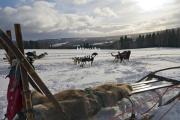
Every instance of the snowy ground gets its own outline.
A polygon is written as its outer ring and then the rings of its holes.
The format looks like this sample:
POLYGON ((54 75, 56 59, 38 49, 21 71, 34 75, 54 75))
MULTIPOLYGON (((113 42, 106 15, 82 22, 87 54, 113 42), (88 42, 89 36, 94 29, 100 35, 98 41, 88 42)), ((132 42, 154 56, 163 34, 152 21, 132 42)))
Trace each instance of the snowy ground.
MULTIPOLYGON (((138 80, 150 72, 156 70, 168 67, 180 66, 180 49, 168 48, 149 48, 147 49, 135 49, 131 50, 132 52, 130 61, 125 63, 113 63, 113 57, 109 54, 112 53, 116 54, 117 50, 37 50, 37 54, 44 53, 42 52, 47 52, 48 54, 46 57, 40 60, 36 60, 34 64, 37 72, 51 91, 54 93, 63 90, 71 88, 84 88, 91 87, 105 83, 112 82, 134 82, 138 80), (89 55, 94 52, 96 52, 99 54, 95 58, 94 62, 92 66, 88 65, 82 68, 74 64, 71 58, 73 57, 89 55)), ((8 63, 3 61, 4 51, 0 50, 0 110, 0 118, 2 118, 6 108, 6 91, 8 83, 8 79, 5 78, 9 71, 8 67, 9 67, 8 63)), ((177 102, 176 106, 168 115, 163 118, 163 120, 179 120, 180 118, 178 114, 180 111, 180 102, 177 102)), ((162 72, 160 74, 171 78, 180 79, 180 69, 175 69, 177 70, 173 70, 162 72)), ((155 112, 163 114, 169 106, 158 110, 155 112)), ((111 119, 107 117, 105 118, 99 118, 98 120, 103 119, 101 120, 111 119)), ((159 119, 158 116, 153 119, 159 119)), ((178 92, 177 88, 174 92, 178 92)), ((28 51, 33 51, 31 50, 25 50, 28 51)))

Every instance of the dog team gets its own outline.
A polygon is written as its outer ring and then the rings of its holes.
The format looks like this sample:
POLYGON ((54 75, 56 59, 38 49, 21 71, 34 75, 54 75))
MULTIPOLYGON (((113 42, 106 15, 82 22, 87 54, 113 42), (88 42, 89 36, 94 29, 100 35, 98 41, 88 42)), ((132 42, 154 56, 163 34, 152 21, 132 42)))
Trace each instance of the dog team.
MULTIPOLYGON (((95 52, 91 54, 92 55, 81 57, 74 57, 72 58, 74 62, 74 64, 78 65, 79 63, 81 68, 82 67, 88 62, 90 62, 91 66, 92 65, 95 57, 96 56, 99 54, 95 52)), ((128 60, 128 62, 131 54, 131 51, 130 50, 128 51, 123 51, 121 54, 118 50, 118 54, 115 55, 111 53, 111 54, 114 58, 113 62, 119 62, 117 61, 123 62, 124 60, 128 60)))
POLYGON ((97 57, 98 53, 95 52, 91 54, 92 55, 81 57, 74 57, 72 58, 74 62, 74 64, 77 64, 75 65, 80 64, 81 68, 82 67, 87 63, 85 62, 90 62, 91 66, 93 62, 96 55, 97 57))

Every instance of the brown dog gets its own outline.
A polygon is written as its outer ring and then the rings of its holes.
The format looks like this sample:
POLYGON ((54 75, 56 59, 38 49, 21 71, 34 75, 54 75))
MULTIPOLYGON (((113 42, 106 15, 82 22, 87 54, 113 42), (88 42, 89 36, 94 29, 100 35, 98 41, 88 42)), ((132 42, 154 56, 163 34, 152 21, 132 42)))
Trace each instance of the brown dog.
POLYGON ((123 51, 122 53, 118 52, 118 53, 122 58, 122 60, 128 60, 128 62, 131 54, 131 51, 123 51))
POLYGON ((123 51, 121 54, 118 50, 118 54, 114 55, 111 53, 112 56, 115 57, 114 61, 112 62, 118 62, 120 59, 120 63, 121 62, 125 60, 128 60, 129 61, 131 53, 131 51, 123 51))
MULTIPOLYGON (((128 97, 130 92, 132 90, 131 86, 130 86, 126 84, 104 84, 106 85, 96 86, 98 87, 83 90, 77 89, 79 90, 66 90, 58 93, 53 96, 58 100, 60 105, 64 107, 63 108, 67 116, 68 115, 69 116, 69 120, 86 120, 90 118, 99 112, 103 107, 114 106, 116 105, 118 101, 125 97, 128 97)), ((34 105, 35 117, 36 119, 41 120, 61 120, 62 114, 58 113, 57 112, 55 108, 49 101, 46 97, 37 92, 33 92, 32 95, 32 100, 34 105)))

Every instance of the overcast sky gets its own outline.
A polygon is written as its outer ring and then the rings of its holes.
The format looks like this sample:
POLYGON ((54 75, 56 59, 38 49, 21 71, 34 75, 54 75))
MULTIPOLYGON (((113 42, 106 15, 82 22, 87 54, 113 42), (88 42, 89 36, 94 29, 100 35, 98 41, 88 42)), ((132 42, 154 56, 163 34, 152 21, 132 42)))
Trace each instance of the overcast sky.
POLYGON ((13 30, 13 23, 20 23, 22 26, 23 35, 24 39, 38 39, 51 38, 74 37, 80 37, 103 36, 107 36, 127 34, 147 32, 151 31, 162 30, 169 28, 180 27, 180 0, 0 0, 0 27, 4 30, 10 29, 13 30))

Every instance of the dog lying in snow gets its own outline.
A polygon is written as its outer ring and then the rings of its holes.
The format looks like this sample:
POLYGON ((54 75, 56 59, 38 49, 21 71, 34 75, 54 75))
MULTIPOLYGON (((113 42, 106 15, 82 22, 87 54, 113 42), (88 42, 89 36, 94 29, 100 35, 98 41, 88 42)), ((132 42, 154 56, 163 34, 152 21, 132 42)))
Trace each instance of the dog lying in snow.
MULTIPOLYGON (((106 107, 115 106, 119 100, 120 101, 123 98, 125 98, 129 96, 129 94, 132 90, 131 86, 126 84, 107 84, 99 86, 98 86, 94 88, 91 88, 83 90, 78 89, 76 90, 66 90, 53 95, 58 100, 59 104, 63 107, 64 111, 67 116, 68 114, 69 120, 87 120, 98 113, 103 107, 106 107)), ((52 103, 50 103, 48 99, 44 96, 37 92, 32 92, 32 100, 34 107, 35 119, 38 120, 61 120, 62 116, 62 114, 61 113, 57 113, 56 109, 52 103)))

